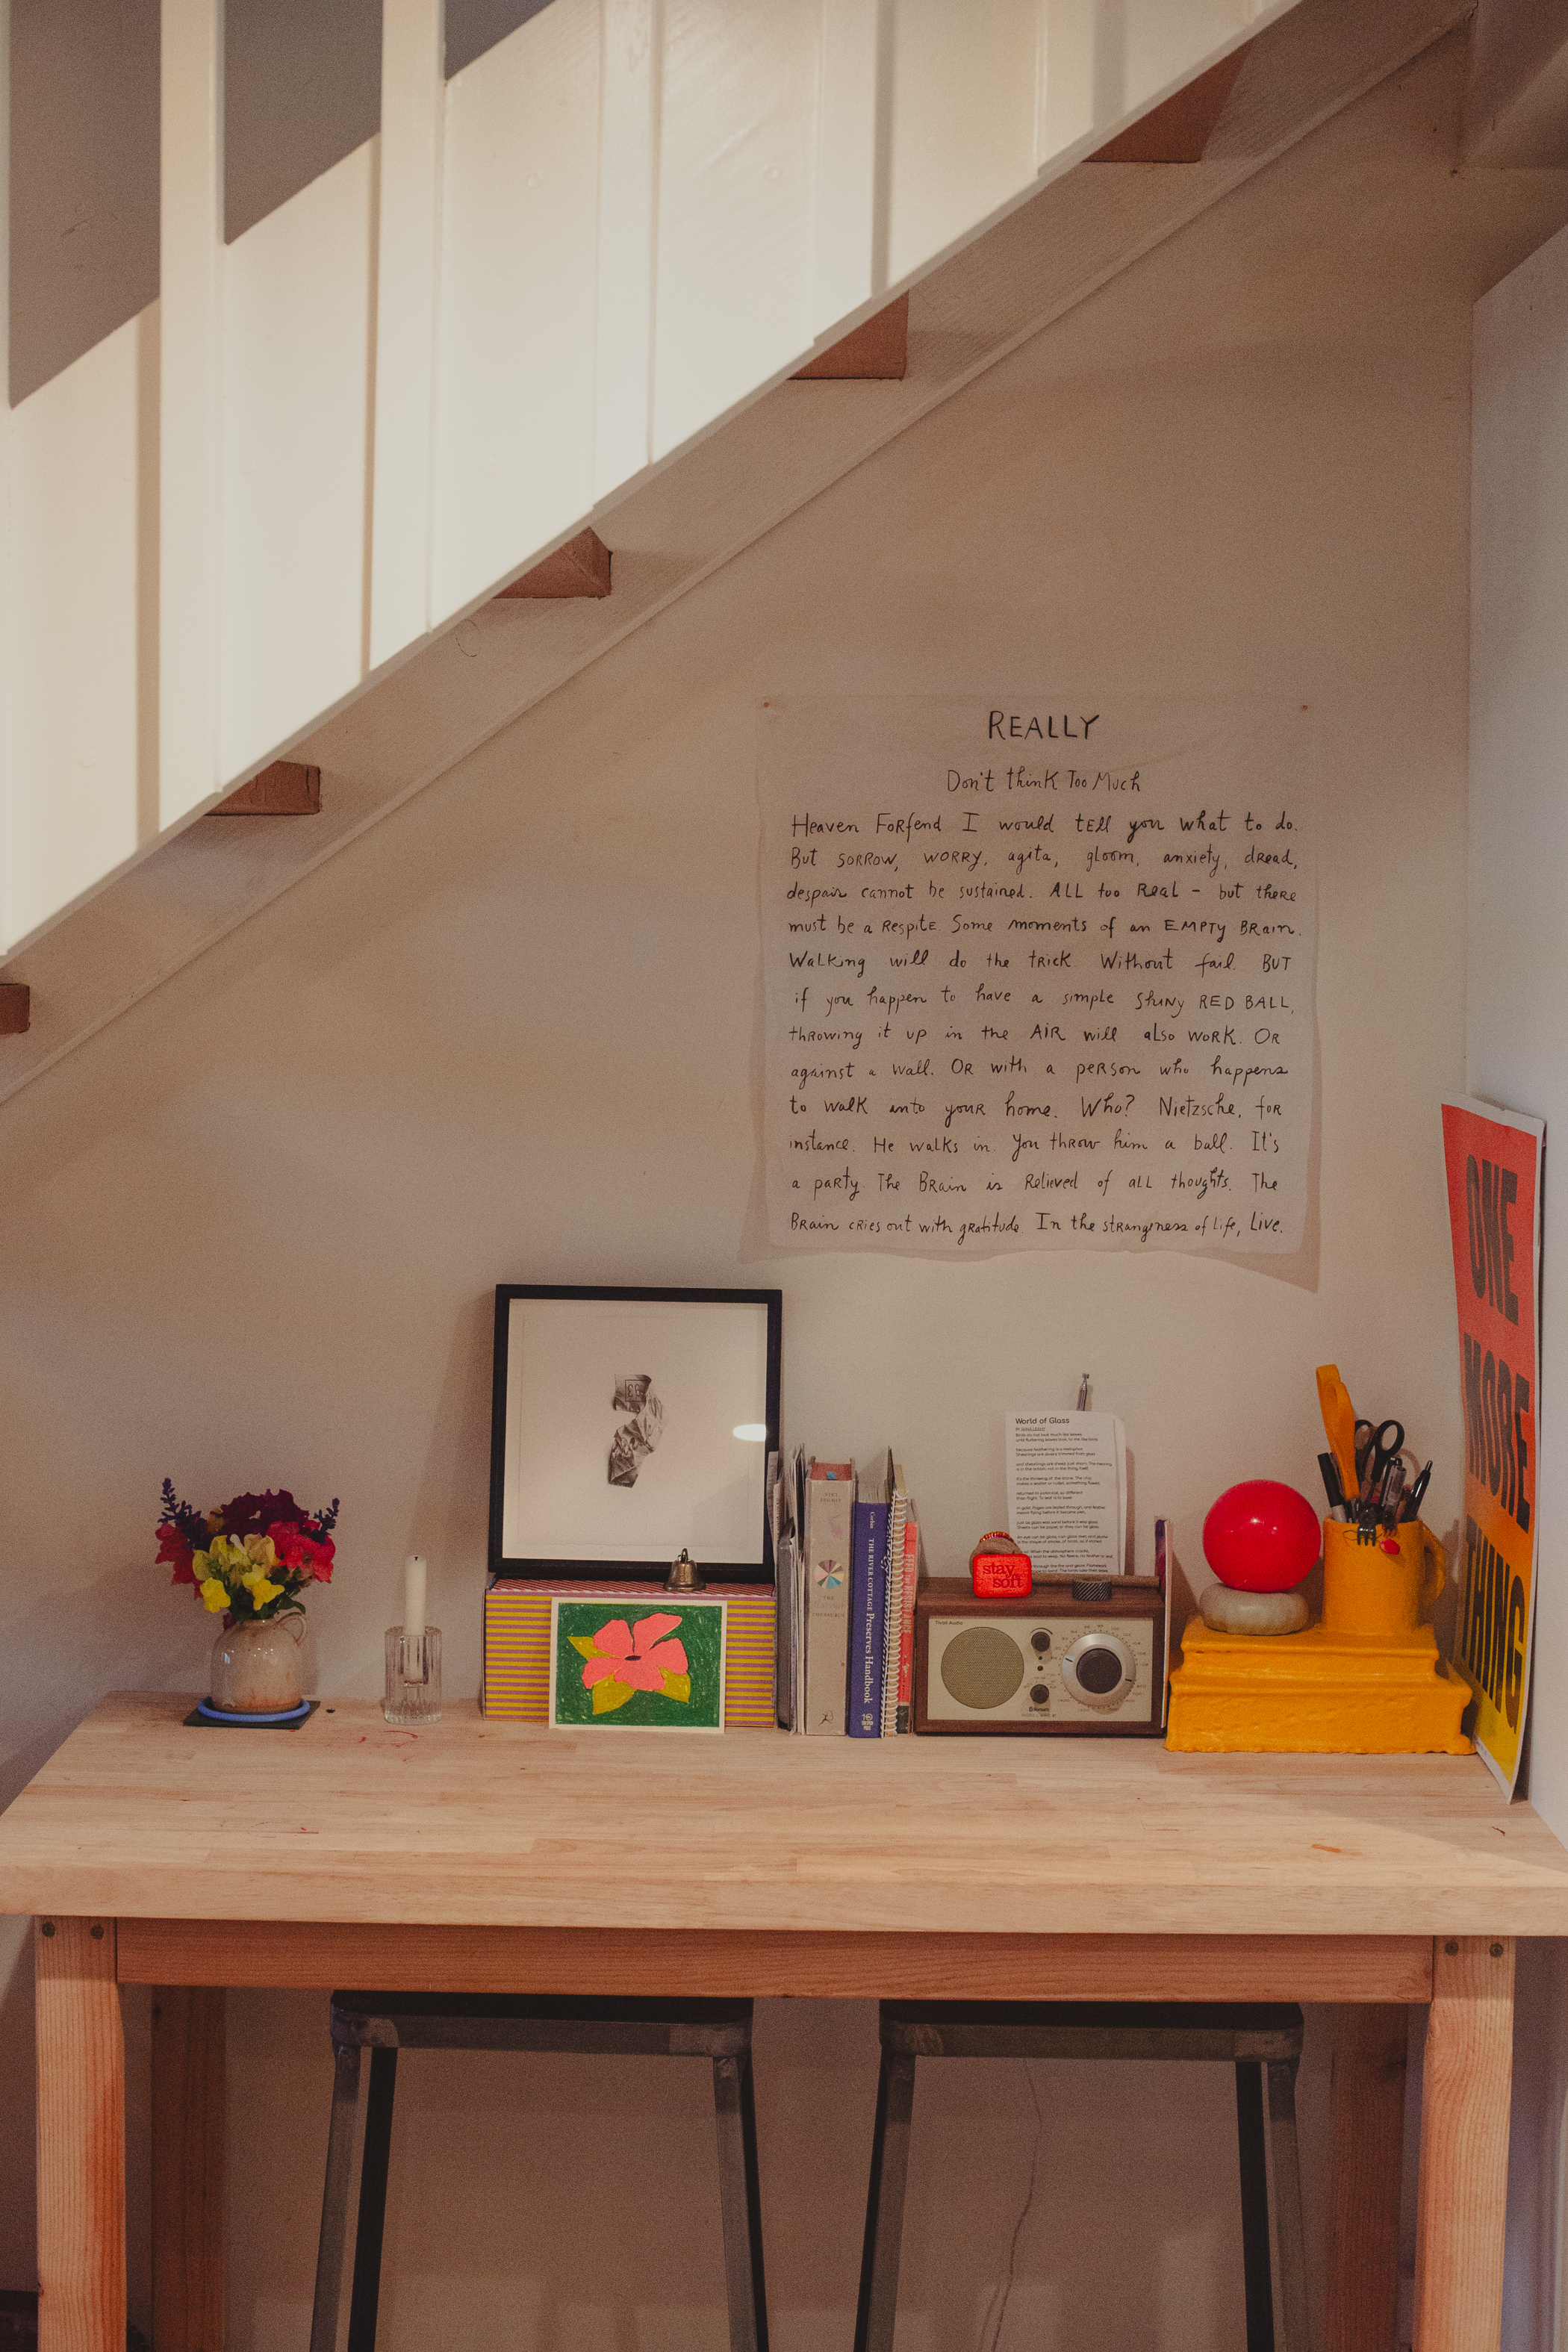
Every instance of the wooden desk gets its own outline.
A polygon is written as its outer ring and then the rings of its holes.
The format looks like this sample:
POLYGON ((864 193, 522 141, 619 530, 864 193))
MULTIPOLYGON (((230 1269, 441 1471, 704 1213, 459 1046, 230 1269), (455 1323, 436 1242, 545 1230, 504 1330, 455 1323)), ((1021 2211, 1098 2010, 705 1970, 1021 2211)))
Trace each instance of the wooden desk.
MULTIPOLYGON (((1149 1742, 790 1739, 763 1731, 707 1739, 634 1733, 577 1735, 483 1721, 463 1706, 419 1736, 390 1729, 374 1703, 336 1701, 297 1733, 184 1729, 189 1696, 116 1695, 81 1726, 0 1820, 0 1910, 37 1914, 41 2352, 121 2352, 124 2342, 123 2069, 117 1983, 181 1989, 271 1984, 847 1996, 1292 2000, 1339 2004, 1329 2352, 1389 2352, 1405 2004, 1429 2004, 1419 2198, 1417 2352, 1495 2352, 1500 2332, 1515 1935, 1568 1935, 1568 1854, 1528 1807, 1505 1808, 1479 1759, 1175 1756, 1149 1742)), ((158 2352, 212 2352, 221 2335, 221 1992, 161 1993, 153 2113, 158 2352)))

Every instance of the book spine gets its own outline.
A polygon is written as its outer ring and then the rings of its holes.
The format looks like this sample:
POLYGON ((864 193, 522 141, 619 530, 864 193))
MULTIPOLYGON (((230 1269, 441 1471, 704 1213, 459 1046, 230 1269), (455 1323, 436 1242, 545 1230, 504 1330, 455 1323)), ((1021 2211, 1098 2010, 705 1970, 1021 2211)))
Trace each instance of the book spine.
POLYGON ((795 1541, 792 1534, 781 1534, 775 1551, 775 1580, 774 1716, 779 1728, 793 1729, 795 1715, 794 1612, 795 1541))
POLYGON ((886 1592, 883 1615, 884 1633, 884 1663, 881 1728, 883 1737, 892 1737, 897 1730, 898 1675, 902 1603, 903 1531, 907 1515, 907 1497, 901 1487, 895 1487, 889 1515, 886 1558, 886 1592))
POLYGON ((812 1479, 807 1506, 810 1551, 806 1584, 805 1656, 805 1731, 813 1736, 845 1732, 850 1601, 850 1527, 854 1481, 812 1479))
POLYGON ((897 1730, 901 1733, 912 1730, 912 1689, 915 1607, 918 1589, 919 1530, 915 1519, 907 1518, 904 1528, 903 1583, 898 1662, 897 1730))
POLYGON ((889 1511, 886 1503, 857 1503, 853 1515, 854 1566, 850 1626, 848 1733, 855 1738, 881 1737, 881 1704, 885 1651, 886 1548, 889 1511))

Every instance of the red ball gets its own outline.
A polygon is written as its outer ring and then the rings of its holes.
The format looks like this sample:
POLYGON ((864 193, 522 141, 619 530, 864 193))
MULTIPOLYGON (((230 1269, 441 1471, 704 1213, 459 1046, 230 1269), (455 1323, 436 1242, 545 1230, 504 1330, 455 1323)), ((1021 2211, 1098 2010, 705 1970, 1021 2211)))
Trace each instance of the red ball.
POLYGON ((1253 1591, 1283 1591, 1299 1584, 1315 1565, 1321 1550, 1321 1528, 1315 1510, 1300 1492, 1279 1482, 1259 1479, 1236 1485, 1218 1496, 1204 1521, 1203 1549, 1215 1574, 1226 1587, 1253 1591))

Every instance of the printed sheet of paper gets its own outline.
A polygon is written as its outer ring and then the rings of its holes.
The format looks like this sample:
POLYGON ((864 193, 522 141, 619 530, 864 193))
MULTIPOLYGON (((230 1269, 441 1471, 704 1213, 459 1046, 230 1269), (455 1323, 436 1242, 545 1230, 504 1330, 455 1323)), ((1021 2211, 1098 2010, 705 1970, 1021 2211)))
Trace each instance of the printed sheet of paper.
POLYGON ((1006 1417, 1006 1464, 1009 1528, 1015 1541, 1028 1552, 1037 1573, 1096 1579, 1121 1575, 1125 1567, 1126 1486, 1124 1428, 1119 1418, 1106 1412, 1010 1413, 1006 1417))
POLYGON ((770 1239, 776 1248, 895 1250, 949 1257, 1035 1248, 1288 1252, 1300 1247, 1306 1216, 1314 1045, 1315 849, 1306 714, 1299 705, 1103 699, 1070 691, 978 700, 773 700, 760 713, 761 900, 766 1011, 763 1138, 770 1239))

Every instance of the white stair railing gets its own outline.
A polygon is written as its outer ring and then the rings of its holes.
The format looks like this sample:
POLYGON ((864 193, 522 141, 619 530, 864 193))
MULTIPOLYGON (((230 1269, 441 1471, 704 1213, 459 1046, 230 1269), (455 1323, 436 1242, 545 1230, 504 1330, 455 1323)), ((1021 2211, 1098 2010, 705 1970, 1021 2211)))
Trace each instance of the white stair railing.
POLYGON ((5 524, 0 590, 0 954, 8 952, 289 745, 384 669, 606 509, 644 477, 1289 5, 1288 0, 555 0, 448 83, 442 77, 442 0, 384 0, 382 132, 226 247, 222 237, 222 0, 163 0, 162 298, 0 419, 5 524))

